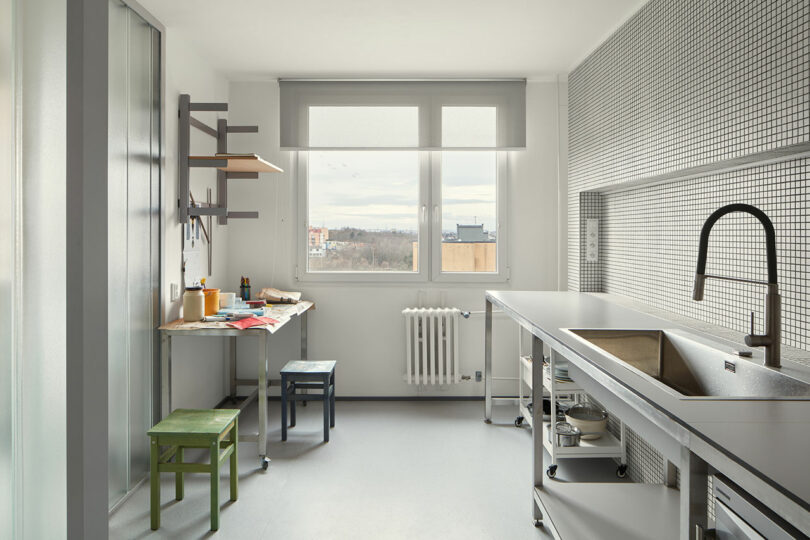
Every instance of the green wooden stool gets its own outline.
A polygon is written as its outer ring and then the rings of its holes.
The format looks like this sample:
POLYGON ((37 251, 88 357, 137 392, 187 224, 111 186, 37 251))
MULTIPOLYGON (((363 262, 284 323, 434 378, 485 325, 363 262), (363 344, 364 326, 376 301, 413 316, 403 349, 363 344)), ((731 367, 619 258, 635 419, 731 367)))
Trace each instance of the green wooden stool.
POLYGON ((220 465, 230 456, 230 501, 236 501, 238 488, 238 420, 239 410, 230 409, 197 410, 191 409, 177 409, 147 432, 151 439, 150 509, 151 513, 151 530, 157 530, 160 525, 160 472, 175 472, 176 500, 182 500, 184 496, 184 473, 210 473, 211 477, 210 510, 211 530, 218 531, 220 514, 219 497, 220 465), (210 464, 183 463, 183 448, 208 448, 210 452, 210 464), (160 446, 169 446, 168 450, 161 455, 160 446), (168 462, 175 455, 174 463, 168 462))

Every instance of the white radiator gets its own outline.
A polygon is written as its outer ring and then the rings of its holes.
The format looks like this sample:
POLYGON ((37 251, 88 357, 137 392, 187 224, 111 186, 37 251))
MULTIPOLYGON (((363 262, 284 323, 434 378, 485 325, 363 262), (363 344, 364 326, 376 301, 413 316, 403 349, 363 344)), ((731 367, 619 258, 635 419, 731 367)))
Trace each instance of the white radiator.
POLYGON ((405 375, 407 384, 450 384, 460 382, 459 360, 458 343, 460 310, 456 308, 408 308, 402 311, 405 321, 406 350, 405 375))

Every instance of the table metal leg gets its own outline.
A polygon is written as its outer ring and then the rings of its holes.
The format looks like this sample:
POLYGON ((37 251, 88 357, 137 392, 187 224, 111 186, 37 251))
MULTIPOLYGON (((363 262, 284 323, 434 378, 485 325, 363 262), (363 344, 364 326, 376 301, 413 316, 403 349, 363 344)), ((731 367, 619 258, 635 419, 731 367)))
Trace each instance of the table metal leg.
POLYGON ((267 458, 267 397, 268 345, 267 334, 264 332, 259 335, 258 352, 258 419, 259 423, 258 428, 258 449, 260 464, 265 470, 269 462, 267 458))
POLYGON ((681 447, 680 486, 680 533, 679 538, 683 540, 689 540, 693 538, 702 538, 702 533, 708 529, 708 464, 686 447, 681 447))
POLYGON ((167 417, 171 410, 171 336, 165 333, 161 333, 161 404, 161 419, 167 417))
POLYGON ((308 347, 307 343, 308 337, 308 311, 304 311, 300 316, 301 341, 300 344, 300 360, 308 360, 308 347))
POLYGON ((331 377, 330 388, 330 427, 335 427, 335 394, 336 390, 335 381, 335 377, 334 372, 331 377))
MULTIPOLYGON (((532 335, 532 419, 533 459, 533 484, 535 488, 541 488, 543 484, 544 467, 543 460, 544 456, 543 433, 543 372, 542 368, 543 350, 543 341, 532 335)), ((536 524, 543 520, 542 512, 536 503, 532 492, 533 510, 533 518, 536 524)))
POLYGON ((330 376, 326 374, 323 378, 323 389, 324 387, 323 396, 323 420, 324 424, 323 428, 324 432, 324 442, 329 442, 330 416, 330 387, 329 382, 330 376))
MULTIPOLYGON (((287 388, 288 384, 285 375, 282 373, 281 382, 280 398, 281 414, 281 441, 287 441, 287 413, 288 401, 287 388)), ((294 398, 294 391, 293 393, 293 400, 294 398)))
POLYGON ((492 305, 490 301, 486 299, 485 308, 485 376, 484 380, 485 388, 485 423, 491 423, 492 411, 492 305))
POLYGON ((237 336, 233 336, 229 338, 229 350, 230 348, 229 357, 230 383, 229 390, 231 400, 235 400, 237 391, 237 382, 236 384, 237 374, 236 370, 237 362, 237 336))

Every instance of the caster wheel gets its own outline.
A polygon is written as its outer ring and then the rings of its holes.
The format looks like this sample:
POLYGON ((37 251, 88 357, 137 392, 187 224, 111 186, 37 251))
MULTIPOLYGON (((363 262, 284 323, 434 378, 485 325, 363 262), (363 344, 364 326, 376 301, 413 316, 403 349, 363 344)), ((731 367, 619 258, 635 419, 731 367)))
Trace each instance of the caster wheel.
POLYGON ((553 465, 549 466, 546 472, 547 476, 552 479, 555 478, 557 470, 557 465, 553 465))
POLYGON ((519 416, 515 419, 514 423, 515 427, 521 427, 521 426, 524 421, 524 417, 523 416, 519 416))
POLYGON ((539 528, 543 527, 543 523, 542 520, 536 519, 533 521, 534 527, 539 528))
POLYGON ((622 464, 617 467, 617 469, 616 474, 618 478, 625 478, 627 475, 627 466, 626 464, 622 464))
POLYGON ((260 463, 263 470, 266 471, 268 468, 270 462, 270 458, 264 457, 260 459, 260 463))

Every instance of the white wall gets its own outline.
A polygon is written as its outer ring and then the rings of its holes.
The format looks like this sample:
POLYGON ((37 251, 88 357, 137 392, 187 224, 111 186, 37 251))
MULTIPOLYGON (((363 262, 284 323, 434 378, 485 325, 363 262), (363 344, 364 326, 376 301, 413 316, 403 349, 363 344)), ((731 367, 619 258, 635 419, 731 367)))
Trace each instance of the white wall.
MULTIPOLYGON (((182 316, 182 228, 177 221, 177 150, 179 94, 189 93, 193 102, 228 102, 228 85, 226 80, 211 69, 205 59, 198 55, 180 31, 169 27, 165 31, 166 47, 166 101, 165 105, 166 139, 164 143, 165 161, 163 184, 163 224, 164 230, 162 252, 163 278, 161 283, 163 304, 162 310, 164 321, 172 321, 182 316), (181 298, 172 302, 170 298, 170 283, 180 284, 181 298)), ((205 408, 213 406, 222 398, 226 385, 224 360, 226 351, 224 340, 220 338, 173 338, 173 407, 205 408)), ((227 288, 226 281, 228 227, 217 225, 213 218, 213 251, 212 274, 208 279, 208 286, 227 288)), ((205 201, 206 187, 211 187, 216 200, 216 178, 215 169, 192 169, 190 175, 191 191, 197 201, 205 201)), ((216 152, 216 140, 192 127, 191 132, 191 155, 210 155, 216 152)), ((225 117, 226 113, 194 112, 194 116, 215 129, 217 117, 225 117)))
MULTIPOLYGON (((510 282, 501 284, 372 284, 296 282, 294 273, 297 212, 295 179, 291 173, 291 153, 278 150, 278 84, 274 81, 234 82, 230 85, 230 120, 237 123, 259 124, 260 134, 232 136, 233 151, 256 152, 285 169, 284 174, 262 174, 259 180, 231 181, 228 200, 233 210, 259 210, 260 219, 232 221, 229 225, 227 283, 236 284, 240 275, 249 275, 256 293, 263 285, 300 291, 317 303, 317 310, 309 315, 309 359, 337 359, 337 392, 342 396, 483 395, 483 383, 465 382, 450 388, 420 388, 403 383, 405 337, 401 309, 416 305, 418 290, 427 290, 430 304, 434 305, 445 292, 447 305, 473 311, 483 310, 485 289, 558 289, 558 121, 566 115, 559 112, 556 82, 530 81, 527 87, 527 150, 510 154, 508 216, 510 282)), ((495 322, 494 372, 498 375, 516 375, 517 333, 515 324, 501 315, 495 322)), ((474 316, 461 324, 461 372, 471 375, 483 368, 483 316, 474 316)), ((299 326, 295 323, 272 338, 271 372, 275 377, 285 361, 298 357, 299 326)), ((256 344, 240 340, 240 376, 255 375, 256 344)), ((514 393, 515 382, 496 386, 494 391, 514 393)))

